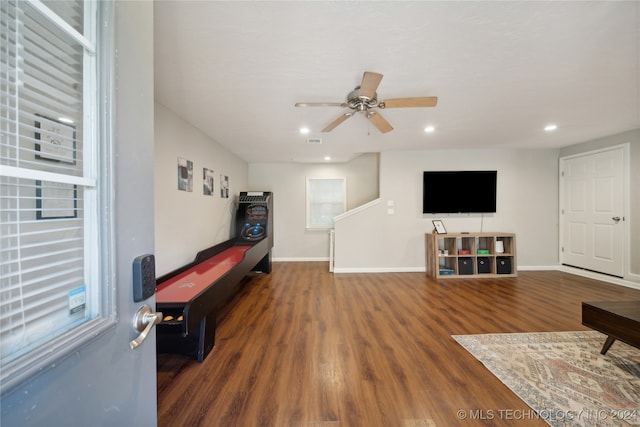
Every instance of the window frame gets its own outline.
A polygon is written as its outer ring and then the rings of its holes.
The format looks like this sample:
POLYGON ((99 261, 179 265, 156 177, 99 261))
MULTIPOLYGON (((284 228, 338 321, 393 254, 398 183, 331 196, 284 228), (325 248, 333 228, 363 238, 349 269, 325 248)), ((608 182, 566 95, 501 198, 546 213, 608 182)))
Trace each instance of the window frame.
POLYGON ((47 181, 84 187, 83 255, 86 286, 91 286, 93 291, 88 293, 87 305, 95 315, 66 331, 61 331, 46 342, 2 365, 0 372, 0 394, 4 395, 25 381, 45 370, 55 367, 58 361, 67 357, 116 326, 117 320, 114 249, 114 214, 112 208, 114 183, 112 158, 113 124, 114 62, 113 2, 98 2, 90 0, 83 0, 83 25, 86 38, 39 0, 29 0, 27 6, 83 47, 82 71, 83 89, 82 93, 83 105, 82 121, 84 128, 83 148, 85 152, 82 176, 76 176, 0 164, 0 175, 12 178, 47 181))

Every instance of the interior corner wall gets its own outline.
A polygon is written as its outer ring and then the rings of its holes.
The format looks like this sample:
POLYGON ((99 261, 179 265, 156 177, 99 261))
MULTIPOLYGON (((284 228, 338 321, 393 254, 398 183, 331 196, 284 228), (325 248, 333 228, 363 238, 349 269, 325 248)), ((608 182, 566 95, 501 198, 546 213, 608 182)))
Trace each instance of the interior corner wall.
POLYGON ((247 190, 248 164, 162 105, 155 103, 155 242, 156 276, 160 276, 193 261, 198 251, 229 239, 234 235, 234 225, 238 193, 247 190), (193 192, 178 191, 178 157, 193 161, 193 192), (203 195, 203 168, 213 170, 214 182, 213 195, 203 195), (220 175, 229 176, 229 198, 222 198, 220 192, 220 175))
POLYGON ((306 178, 346 178, 348 210, 354 208, 377 198, 379 193, 379 155, 375 153, 365 153, 347 163, 250 163, 249 168, 249 184, 251 190, 262 191, 273 191, 274 245, 272 252, 273 260, 302 261, 323 261, 329 259, 329 230, 306 230, 306 178))
POLYGON ((560 157, 565 157, 629 143, 629 155, 630 185, 629 192, 630 196, 629 217, 629 223, 628 227, 629 233, 629 265, 626 272, 632 277, 624 277, 637 282, 640 278, 640 128, 630 131, 597 139, 566 147, 560 150, 560 157))
MULTIPOLYGON (((380 160, 380 197, 383 202, 364 213, 349 218, 353 223, 340 228, 336 223, 336 235, 334 268, 338 271, 425 271, 424 234, 432 232, 432 219, 442 219, 448 232, 500 231, 517 233, 517 265, 535 268, 558 266, 558 149, 484 149, 479 150, 435 150, 382 152, 380 160), (460 214, 422 215, 422 172, 426 170, 498 170, 496 214, 460 214)), ((470 182, 473 191, 482 192, 482 188, 473 188, 474 183, 470 182)))

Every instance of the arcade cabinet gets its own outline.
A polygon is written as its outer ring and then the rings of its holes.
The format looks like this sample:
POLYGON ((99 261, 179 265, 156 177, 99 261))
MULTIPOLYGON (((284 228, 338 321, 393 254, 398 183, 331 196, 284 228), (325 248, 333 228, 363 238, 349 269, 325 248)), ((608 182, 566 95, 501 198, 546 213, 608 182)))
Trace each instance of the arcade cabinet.
POLYGON ((257 192, 241 192, 239 196, 238 207, 236 218, 236 244, 241 245, 254 245, 265 239, 267 240, 268 252, 255 267, 253 271, 260 271, 266 273, 271 273, 271 252, 270 250, 273 246, 273 196, 272 192, 257 192))

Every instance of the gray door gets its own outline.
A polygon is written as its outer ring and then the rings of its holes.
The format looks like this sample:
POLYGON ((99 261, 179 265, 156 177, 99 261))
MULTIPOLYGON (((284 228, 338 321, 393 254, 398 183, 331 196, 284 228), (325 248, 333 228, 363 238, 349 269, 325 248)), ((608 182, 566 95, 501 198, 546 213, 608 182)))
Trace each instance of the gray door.
POLYGON ((132 350, 129 344, 137 335, 132 325, 134 315, 143 302, 155 308, 154 296, 137 304, 132 301, 132 260, 139 255, 154 252, 153 172, 153 2, 116 2, 112 19, 115 27, 115 74, 113 132, 114 199, 107 202, 115 217, 114 242, 113 249, 106 251, 116 267, 115 281, 116 324, 64 360, 55 361, 38 376, 17 387, 16 391, 3 397, 0 423, 3 427, 46 426, 72 427, 77 426, 157 426, 155 329, 137 349, 132 350))

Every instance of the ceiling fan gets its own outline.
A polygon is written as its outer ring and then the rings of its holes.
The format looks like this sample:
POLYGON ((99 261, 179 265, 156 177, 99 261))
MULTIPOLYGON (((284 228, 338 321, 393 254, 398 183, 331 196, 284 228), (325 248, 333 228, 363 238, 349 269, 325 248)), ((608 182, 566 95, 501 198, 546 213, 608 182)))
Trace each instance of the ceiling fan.
POLYGON ((364 72, 361 84, 347 95, 347 101, 342 103, 330 102, 310 102, 296 103, 295 107, 336 107, 349 108, 349 111, 341 115, 322 130, 322 132, 329 132, 346 120, 358 112, 363 112, 367 118, 380 132, 385 133, 394 129, 375 109, 396 108, 427 107, 434 107, 437 103, 437 97, 417 97, 389 99, 382 101, 378 101, 376 91, 382 79, 383 75, 378 73, 370 72, 364 72))

